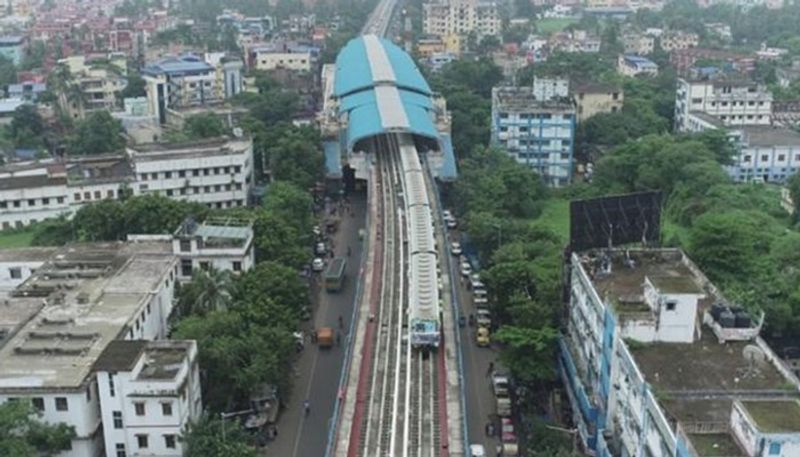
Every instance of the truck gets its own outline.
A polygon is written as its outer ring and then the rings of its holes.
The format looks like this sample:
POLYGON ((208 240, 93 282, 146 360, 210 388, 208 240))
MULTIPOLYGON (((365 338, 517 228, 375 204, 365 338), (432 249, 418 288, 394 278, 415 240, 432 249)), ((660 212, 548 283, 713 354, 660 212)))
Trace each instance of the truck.
POLYGON ((324 275, 324 282, 326 291, 331 292, 336 292, 340 291, 344 283, 345 275, 346 259, 339 257, 335 257, 330 263, 324 275))

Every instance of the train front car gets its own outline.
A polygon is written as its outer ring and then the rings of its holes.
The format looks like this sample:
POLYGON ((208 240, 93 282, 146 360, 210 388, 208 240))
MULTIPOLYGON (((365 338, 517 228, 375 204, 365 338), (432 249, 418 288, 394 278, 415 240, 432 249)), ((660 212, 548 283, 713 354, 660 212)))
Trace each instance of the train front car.
POLYGON ((410 342, 413 348, 424 349, 438 348, 440 340, 440 332, 439 277, 437 248, 434 235, 434 224, 428 197, 428 190, 420 161, 412 141, 407 137, 400 140, 400 153, 403 170, 405 199, 409 239, 409 288, 408 302, 410 342))

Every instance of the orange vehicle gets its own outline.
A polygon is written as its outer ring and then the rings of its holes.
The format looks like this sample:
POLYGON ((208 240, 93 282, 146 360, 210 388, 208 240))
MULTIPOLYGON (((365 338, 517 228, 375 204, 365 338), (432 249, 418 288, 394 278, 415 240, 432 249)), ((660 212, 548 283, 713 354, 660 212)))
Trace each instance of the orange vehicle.
POLYGON ((335 337, 333 328, 329 327, 322 327, 317 330, 317 342, 319 347, 324 348, 328 348, 332 346, 334 342, 334 337, 335 337))

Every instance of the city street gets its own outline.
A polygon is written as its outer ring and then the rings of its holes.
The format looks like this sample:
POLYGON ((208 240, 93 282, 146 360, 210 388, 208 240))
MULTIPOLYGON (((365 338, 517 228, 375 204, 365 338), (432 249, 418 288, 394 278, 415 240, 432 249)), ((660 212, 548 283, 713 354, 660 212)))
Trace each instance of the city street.
POLYGON ((354 215, 343 215, 338 231, 332 236, 335 256, 347 257, 345 284, 339 293, 327 293, 322 286, 322 273, 315 273, 312 289, 314 312, 312 319, 303 330, 306 334, 306 346, 295 367, 294 389, 278 421, 278 437, 266 447, 266 454, 272 457, 291 457, 324 456, 328 433, 338 388, 352 312, 357 276, 359 272, 362 246, 358 236, 359 229, 364 228, 366 199, 364 194, 349 195, 354 215), (338 322, 340 315, 344 322, 341 346, 334 345, 331 349, 319 349, 308 337, 315 328, 327 326, 338 329, 338 322), (307 418, 303 414, 303 401, 309 399, 311 411, 307 418), (347 258, 348 246, 352 254, 347 258))
MULTIPOLYGON (((496 445, 500 442, 497 438, 487 436, 485 429, 488 422, 495 419, 495 400, 491 389, 489 371, 489 365, 491 361, 497 366, 498 351, 491 347, 477 347, 475 340, 475 333, 476 327, 465 325, 461 330, 462 351, 466 400, 466 412, 468 419, 468 435, 470 444, 483 444, 489 454, 493 455, 496 445)), ((469 314, 473 314, 477 311, 472 302, 472 294, 466 287, 466 282, 464 277, 460 275, 459 257, 450 255, 450 260, 454 274, 459 278, 457 289, 461 312, 468 318, 469 314)), ((448 230, 448 242, 459 239, 458 230, 448 230)))

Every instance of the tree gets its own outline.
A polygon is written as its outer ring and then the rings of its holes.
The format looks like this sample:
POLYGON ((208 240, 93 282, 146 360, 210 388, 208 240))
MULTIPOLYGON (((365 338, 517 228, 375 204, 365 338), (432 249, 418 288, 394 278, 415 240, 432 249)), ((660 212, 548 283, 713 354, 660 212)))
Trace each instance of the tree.
POLYGON ((185 134, 192 139, 220 137, 229 132, 220 117, 212 113, 204 113, 188 117, 183 128, 185 134))
POLYGON ((198 269, 193 272, 191 281, 181 287, 179 298, 179 307, 181 315, 204 315, 210 312, 227 309, 232 300, 232 294, 233 282, 229 271, 212 269, 208 270, 198 269))
POLYGON ((75 434, 74 428, 63 423, 56 425, 46 424, 37 420, 37 413, 27 399, 18 399, 14 401, 8 401, 0 405, 0 455, 4 456, 25 457, 37 457, 43 455, 51 456, 70 448, 71 441, 75 434))
POLYGON ((127 84, 120 94, 120 98, 125 99, 125 98, 144 97, 146 96, 146 83, 139 73, 132 72, 127 75, 127 84))
POLYGON ((303 282, 295 269, 273 261, 266 261, 260 263, 239 278, 234 294, 235 301, 241 303, 257 303, 262 299, 267 298, 276 306, 289 311, 295 318, 295 323, 299 318, 310 302, 309 287, 303 282))
POLYGON ((15 110, 10 126, 10 132, 16 147, 21 148, 25 147, 30 148, 38 148, 43 145, 42 138, 45 128, 44 123, 35 106, 36 105, 24 104, 15 110))
POLYGON ((79 122, 76 127, 75 131, 68 139, 68 151, 73 154, 82 155, 93 155, 118 151, 125 147, 125 140, 122 135, 124 131, 122 125, 119 120, 113 118, 109 112, 103 110, 93 112, 84 120, 79 122))
POLYGON ((313 210, 313 201, 309 193, 303 189, 293 184, 283 181, 276 181, 269 185, 266 191, 266 196, 262 205, 268 212, 290 224, 297 229, 298 235, 304 237, 304 241, 308 241, 307 245, 311 244, 311 234, 314 223, 313 210))
POLYGON ((309 129, 298 129, 284 124, 280 137, 275 139, 266 150, 266 157, 265 161, 273 179, 291 183, 303 189, 310 189, 322 175, 324 160, 322 153, 319 147, 320 140, 317 134, 309 129))
POLYGON ((554 379, 556 374, 554 366, 556 342, 558 338, 558 332, 555 328, 547 326, 538 329, 513 326, 502 326, 495 335, 495 340, 507 345, 501 354, 501 360, 504 366, 508 367, 518 382, 534 384, 550 381, 554 379))
POLYGON ((6 88, 9 84, 17 83, 16 70, 13 61, 4 56, 0 56, 0 88, 6 88))
POLYGON ((250 440, 237 420, 225 421, 206 415, 198 422, 189 426, 187 433, 180 438, 184 443, 185 457, 254 457, 258 455, 255 449, 247 444, 250 440))
POLYGON ((787 182, 787 186, 789 190, 790 196, 792 200, 794 209, 793 217, 795 222, 800 221, 800 174, 796 173, 790 177, 787 182))

